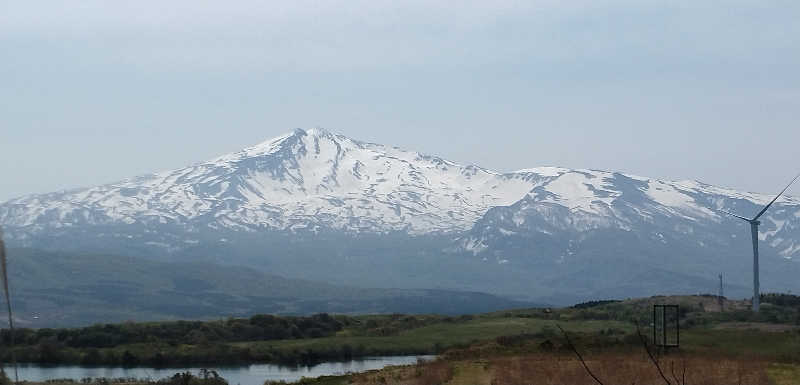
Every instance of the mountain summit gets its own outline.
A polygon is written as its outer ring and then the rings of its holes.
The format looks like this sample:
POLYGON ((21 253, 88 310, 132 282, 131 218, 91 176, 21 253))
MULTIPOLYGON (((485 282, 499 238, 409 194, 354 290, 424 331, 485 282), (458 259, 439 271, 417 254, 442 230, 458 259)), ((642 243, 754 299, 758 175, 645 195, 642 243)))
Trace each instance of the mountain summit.
MULTIPOLYGON (((320 129, 297 130, 245 149, 181 169, 146 175, 102 186, 21 197, 0 204, 0 222, 13 246, 100 251, 151 256, 178 255, 191 259, 199 255, 219 261, 237 261, 291 276, 336 280, 374 280, 363 284, 386 285, 385 274, 404 262, 409 281, 392 281, 396 286, 432 285, 518 294, 529 289, 505 273, 541 278, 540 290, 553 290, 564 281, 546 281, 554 276, 589 277, 607 267, 612 274, 616 265, 639 266, 641 271, 711 276, 726 267, 730 259, 748 255, 747 228, 718 211, 755 212, 773 196, 740 192, 692 181, 666 181, 607 171, 542 167, 503 173, 383 145, 363 142, 320 129), (442 281, 445 271, 452 273, 448 281, 442 281), (367 266, 374 269, 353 275, 367 266)), ((773 266, 780 275, 791 270, 777 261, 794 261, 800 251, 800 200, 783 196, 762 220, 761 235, 766 272, 773 266)), ((746 269, 737 267, 731 274, 746 283, 746 269)), ((588 285, 584 290, 597 292, 599 286, 588 285)), ((574 285, 562 290, 576 293, 574 285)), ((748 266, 738 261, 730 266, 748 266)))
MULTIPOLYGON (((717 188, 694 181, 674 182, 656 180, 611 172, 544 167, 501 173, 470 165, 462 165, 436 157, 377 144, 362 142, 318 128, 306 130, 300 129, 245 149, 185 168, 143 176, 101 186, 18 198, 0 204, 0 223, 11 230, 13 240, 24 238, 26 233, 40 233, 68 227, 85 226, 170 224, 190 229, 200 227, 233 229, 247 231, 332 229, 353 232, 379 233, 401 231, 414 235, 434 232, 451 233, 469 230, 490 208, 518 203, 543 208, 557 206, 585 216, 584 226, 603 226, 612 222, 621 228, 631 221, 625 209, 633 207, 635 216, 650 217, 654 214, 720 221, 719 208, 742 210, 736 203, 762 204, 771 197, 717 188)), ((784 252, 788 257, 800 250, 800 244, 788 246, 784 252)), ((798 200, 786 197, 781 203, 796 205, 798 200)), ((777 228, 785 223, 773 222, 777 228)), ((767 236, 781 230, 776 228, 767 236)))
POLYGON ((464 166, 435 157, 381 145, 361 142, 320 129, 297 130, 246 149, 182 169, 142 176, 103 186, 14 199, 0 206, 0 223, 18 231, 36 233, 65 227, 144 224, 167 224, 192 228, 202 226, 250 231, 317 229, 322 227, 351 232, 370 232, 405 231, 412 234, 466 230, 491 207, 514 203, 535 185, 525 174, 501 174, 473 166, 464 166))

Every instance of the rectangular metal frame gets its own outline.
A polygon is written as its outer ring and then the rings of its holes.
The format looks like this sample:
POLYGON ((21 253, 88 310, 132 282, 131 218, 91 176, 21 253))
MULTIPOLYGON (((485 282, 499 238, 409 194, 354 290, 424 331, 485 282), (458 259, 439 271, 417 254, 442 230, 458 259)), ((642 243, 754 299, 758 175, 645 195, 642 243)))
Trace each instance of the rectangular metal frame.
POLYGON ((679 305, 653 305, 653 342, 655 346, 668 348, 675 347, 675 348, 679 347, 680 341, 680 318, 679 305), (676 340, 674 344, 668 343, 667 334, 667 323, 666 325, 667 317, 667 309, 674 309, 675 319, 676 340), (662 334, 661 339, 658 338, 657 327, 658 324, 657 319, 658 309, 661 309, 661 328, 662 334))

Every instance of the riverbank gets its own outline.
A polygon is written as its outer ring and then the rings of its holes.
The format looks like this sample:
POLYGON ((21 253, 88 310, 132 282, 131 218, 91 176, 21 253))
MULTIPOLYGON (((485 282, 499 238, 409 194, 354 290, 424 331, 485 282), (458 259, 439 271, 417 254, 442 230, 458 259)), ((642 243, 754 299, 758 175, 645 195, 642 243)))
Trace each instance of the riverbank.
MULTIPOLYGON (((56 365, 40 365, 22 364, 18 366, 19 379, 28 382, 43 382, 55 379, 82 381, 87 378, 96 379, 124 379, 128 382, 146 382, 170 377, 177 373, 192 373, 197 375, 206 371, 212 371, 232 384, 245 385, 261 385, 266 381, 296 381, 302 378, 314 378, 322 376, 340 375, 350 373, 356 373, 379 369, 389 366, 394 366, 414 364, 421 360, 433 360, 435 356, 392 356, 390 357, 371 357, 341 362, 325 362, 310 366, 301 365, 293 366, 285 366, 269 364, 257 364, 241 366, 216 366, 204 368, 196 367, 171 368, 133 367, 91 367, 56 365), (127 379, 142 379, 133 381, 127 379)), ((13 369, 6 367, 7 373, 13 373, 13 369)))
MULTIPOLYGON (((658 357, 658 366, 645 354, 609 354, 605 351, 598 354, 585 354, 583 363, 569 352, 516 354, 510 355, 492 353, 486 354, 473 349, 470 353, 459 352, 461 358, 445 357, 432 361, 420 361, 414 364, 394 365, 369 371, 336 375, 306 376, 292 380, 261 379, 251 384, 264 385, 374 385, 430 385, 434 384, 461 385, 518 385, 530 383, 531 379, 537 379, 546 384, 593 385, 597 383, 592 376, 596 376, 603 383, 665 383, 664 378, 672 384, 679 385, 699 383, 710 385, 746 384, 751 385, 794 385, 800 382, 800 365, 771 363, 760 359, 723 359, 693 354, 658 357), (663 376, 658 372, 659 368, 663 370, 663 376), (464 354, 473 355, 465 359, 464 354)), ((177 373, 159 380, 128 378, 108 378, 60 379, 43 382, 25 381, 20 383, 33 385, 248 385, 213 371, 199 371, 190 373, 177 373)), ((1 381, 0 385, 11 385, 10 381, 1 381)))

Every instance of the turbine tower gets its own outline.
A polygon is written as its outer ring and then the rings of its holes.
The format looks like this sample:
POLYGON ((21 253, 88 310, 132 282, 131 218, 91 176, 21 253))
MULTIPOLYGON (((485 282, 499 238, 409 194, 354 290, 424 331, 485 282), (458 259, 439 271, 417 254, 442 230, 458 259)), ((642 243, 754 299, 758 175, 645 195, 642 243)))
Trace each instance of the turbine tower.
POLYGON ((753 253, 753 290, 752 309, 755 313, 759 311, 760 294, 759 281, 759 271, 758 230, 760 223, 759 219, 768 209, 800 176, 799 173, 781 192, 758 213, 755 217, 751 219, 719 209, 719 211, 748 222, 750 224, 751 230, 753 253))

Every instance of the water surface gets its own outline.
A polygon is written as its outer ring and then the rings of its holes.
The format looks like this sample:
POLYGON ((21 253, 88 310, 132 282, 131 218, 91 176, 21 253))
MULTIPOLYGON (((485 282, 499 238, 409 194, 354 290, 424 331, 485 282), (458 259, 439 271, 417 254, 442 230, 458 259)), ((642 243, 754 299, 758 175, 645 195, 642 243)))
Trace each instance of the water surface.
MULTIPOLYGON (((406 365, 415 363, 420 359, 430 360, 435 356, 379 356, 341 362, 325 362, 311 366, 285 366, 269 364, 256 364, 241 366, 203 367, 215 370, 232 385, 261 385, 267 380, 273 380, 296 381, 303 377, 316 377, 324 375, 335 375, 379 369, 391 365, 406 365)), ((171 376, 178 372, 189 371, 196 375, 203 366, 178 368, 124 367, 100 366, 90 367, 70 365, 57 365, 19 364, 18 371, 20 380, 35 381, 42 381, 50 379, 71 379, 78 380, 89 377, 94 378, 128 378, 151 379, 155 380, 171 376)), ((6 371, 13 382, 13 368, 6 366, 6 371)))

